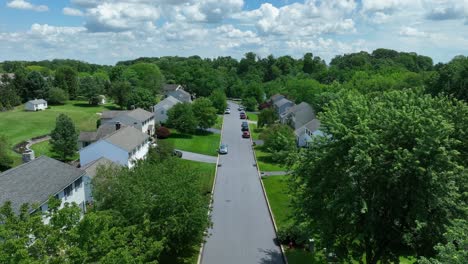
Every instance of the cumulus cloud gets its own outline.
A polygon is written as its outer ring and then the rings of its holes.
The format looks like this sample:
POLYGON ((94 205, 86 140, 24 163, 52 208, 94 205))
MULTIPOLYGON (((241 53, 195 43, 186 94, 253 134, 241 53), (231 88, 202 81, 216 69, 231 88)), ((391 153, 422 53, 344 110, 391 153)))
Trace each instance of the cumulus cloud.
POLYGON ((83 16, 84 14, 81 10, 73 8, 68 7, 64 7, 62 11, 64 15, 75 16, 83 16))
POLYGON ((468 0, 439 0, 437 1, 426 1, 425 6, 427 10, 426 14, 426 18, 432 20, 443 20, 460 19, 468 17, 468 0))
POLYGON ((27 1, 23 0, 14 0, 7 3, 7 7, 13 8, 16 9, 33 10, 34 11, 41 12, 48 11, 48 7, 45 5, 34 5, 27 1))
POLYGON ((413 27, 409 27, 405 26, 407 27, 402 27, 399 32, 399 34, 400 36, 409 37, 423 38, 431 36, 428 33, 421 31, 413 27))

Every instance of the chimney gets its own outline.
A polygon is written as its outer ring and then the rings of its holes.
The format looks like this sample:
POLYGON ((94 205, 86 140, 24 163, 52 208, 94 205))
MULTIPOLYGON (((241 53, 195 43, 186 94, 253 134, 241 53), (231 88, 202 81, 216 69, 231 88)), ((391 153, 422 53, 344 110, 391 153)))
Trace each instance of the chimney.
POLYGON ((35 159, 35 155, 34 150, 28 149, 26 149, 25 152, 22 153, 22 159, 23 163, 26 163, 31 161, 35 159))
POLYGON ((119 130, 121 127, 121 123, 120 122, 116 122, 115 126, 115 130, 119 130))

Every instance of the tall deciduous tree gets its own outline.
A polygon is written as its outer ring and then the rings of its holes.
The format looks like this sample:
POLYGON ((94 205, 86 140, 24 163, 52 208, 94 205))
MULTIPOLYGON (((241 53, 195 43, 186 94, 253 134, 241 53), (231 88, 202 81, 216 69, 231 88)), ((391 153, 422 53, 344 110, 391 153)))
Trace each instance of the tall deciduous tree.
POLYGON ((64 114, 60 114, 56 120, 56 125, 54 129, 51 133, 51 138, 50 142, 52 151, 60 155, 61 160, 65 160, 69 157, 73 155, 77 150, 78 137, 78 133, 73 122, 70 117, 64 114))
POLYGON ((127 105, 128 99, 131 93, 131 88, 130 83, 123 81, 116 81, 118 82, 113 82, 111 86, 111 93, 117 104, 122 108, 126 107, 127 105))
POLYGON ((192 107, 195 118, 197 119, 198 125, 201 129, 206 129, 211 127, 215 124, 217 119, 216 108, 214 108, 211 101, 207 98, 199 98, 193 102, 192 107))
POLYGON ((158 94, 162 87, 163 81, 164 83, 164 78, 159 68, 155 64, 149 63, 138 63, 128 67, 135 72, 137 79, 137 86, 150 91, 154 95, 158 94))
POLYGON ((223 114, 227 106, 227 98, 223 90, 219 89, 215 89, 212 93, 209 98, 211 101, 213 105, 217 110, 218 114, 223 114))
POLYGON ((130 109, 133 107, 137 108, 150 109, 155 103, 155 97, 151 91, 143 88, 135 88, 131 93, 128 98, 127 104, 127 108, 130 109))
POLYGON ((72 67, 68 66, 62 66, 57 69, 55 73, 54 84, 57 87, 62 89, 68 93, 71 99, 75 99, 76 98, 79 85, 78 78, 78 73, 72 67))
POLYGON ((257 121, 258 127, 261 127, 271 125, 275 123, 278 119, 278 115, 276 111, 272 108, 265 108, 267 109, 263 109, 258 116, 258 123, 257 121))
POLYGON ((49 89, 47 99, 48 99, 48 103, 52 105, 57 104, 64 104, 68 98, 68 94, 63 90, 59 88, 55 87, 53 87, 49 89))
POLYGON ((90 76, 86 76, 86 77, 80 79, 79 82, 79 94, 82 95, 88 100, 89 104, 93 105, 97 105, 99 102, 99 96, 103 94, 104 90, 104 83, 102 82, 98 82, 98 80, 94 77, 90 76))
POLYGON ((168 117, 167 124, 172 127, 184 133, 192 133, 197 129, 198 122, 193 112, 191 103, 178 103, 168 111, 168 117))
POLYGON ((320 117, 324 132, 328 135, 313 143, 297 163, 295 171, 298 216, 305 216, 303 220, 311 224, 314 232, 319 234, 324 247, 334 250, 343 261, 365 259, 368 264, 380 262, 398 262, 398 257, 402 250, 409 248, 421 255, 433 254, 432 247, 443 238, 444 228, 453 218, 466 218, 466 212, 461 209, 467 205, 460 195, 467 190, 462 184, 463 169, 467 164, 466 153, 466 125, 468 121, 468 108, 466 104, 410 91, 390 91, 378 96, 366 96, 355 93, 350 93, 332 102, 320 117))
POLYGON ((49 84, 45 81, 43 77, 39 72, 35 71, 31 72, 27 75, 25 83, 24 82, 25 88, 24 86, 25 92, 25 96, 28 100, 38 98, 46 98, 48 92, 49 86, 49 84))
POLYGON ((296 147, 295 137, 294 132, 289 126, 280 124, 276 124, 271 126, 267 129, 261 134, 261 138, 264 142, 263 148, 267 151, 273 154, 273 158, 275 161, 282 162, 286 163, 286 158, 296 147))

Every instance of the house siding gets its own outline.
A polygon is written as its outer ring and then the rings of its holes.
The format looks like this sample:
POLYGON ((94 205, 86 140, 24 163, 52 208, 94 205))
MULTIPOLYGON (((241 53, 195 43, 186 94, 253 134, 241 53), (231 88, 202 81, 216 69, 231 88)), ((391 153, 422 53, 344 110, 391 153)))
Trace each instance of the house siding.
POLYGON ((104 140, 100 140, 80 150, 80 164, 82 167, 93 161, 98 159, 104 157, 116 163, 120 164, 124 166, 128 166, 128 153, 122 149, 104 140))
POLYGON ((29 111, 33 111, 44 110, 47 108, 47 104, 35 104, 28 102, 25 105, 25 109, 29 111))

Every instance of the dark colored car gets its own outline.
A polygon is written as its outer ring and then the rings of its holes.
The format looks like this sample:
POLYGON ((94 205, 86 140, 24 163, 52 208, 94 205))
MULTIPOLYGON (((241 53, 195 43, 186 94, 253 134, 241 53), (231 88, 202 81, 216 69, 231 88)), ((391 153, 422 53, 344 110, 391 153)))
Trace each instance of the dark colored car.
POLYGON ((250 138, 250 132, 248 131, 244 131, 242 135, 243 138, 250 138))
POLYGON ((249 131, 249 127, 243 127, 242 126, 241 131, 249 131))
POLYGON ((247 119, 247 117, 245 113, 241 113, 240 115, 240 119, 247 119))
POLYGON ((248 127, 248 122, 247 121, 243 121, 241 125, 241 127, 248 127))

